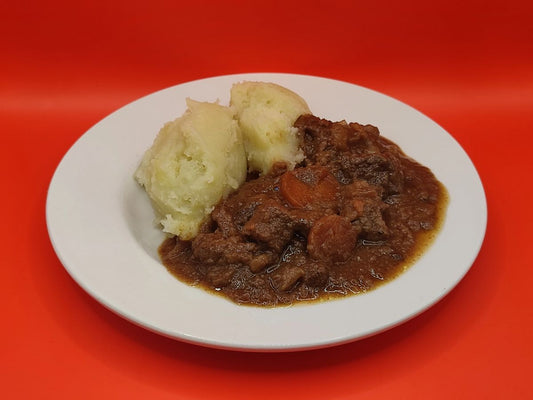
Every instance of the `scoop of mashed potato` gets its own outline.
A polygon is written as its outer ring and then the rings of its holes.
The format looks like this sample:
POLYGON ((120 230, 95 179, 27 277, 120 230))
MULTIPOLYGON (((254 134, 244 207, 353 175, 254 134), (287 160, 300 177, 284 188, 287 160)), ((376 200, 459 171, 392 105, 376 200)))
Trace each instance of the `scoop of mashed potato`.
POLYGON ((276 161, 285 161, 291 169, 304 158, 303 151, 299 148, 299 144, 296 134, 297 130, 292 126, 299 116, 310 112, 308 105, 300 96, 286 88, 276 84, 263 82, 241 82, 232 85, 230 104, 236 111, 243 136, 248 162, 248 168, 263 174, 267 173, 276 161))
POLYGON ((245 181, 247 172, 247 162, 240 129, 232 109, 215 103, 199 102, 187 99, 188 108, 182 117, 165 124, 157 136, 151 148, 147 150, 135 174, 136 180, 146 189, 157 215, 157 220, 162 226, 164 232, 176 235, 185 240, 191 239, 197 235, 200 226, 220 200, 238 187, 245 181))

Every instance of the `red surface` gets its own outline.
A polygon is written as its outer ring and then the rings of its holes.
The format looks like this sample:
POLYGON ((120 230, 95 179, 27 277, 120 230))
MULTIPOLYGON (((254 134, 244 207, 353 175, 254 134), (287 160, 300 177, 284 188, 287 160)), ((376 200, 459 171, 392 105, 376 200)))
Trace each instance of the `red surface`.
POLYGON ((61 1, 5 1, 0 4, 0 103, 2 196, 0 201, 2 261, 0 276, 0 301, 3 311, 0 359, 0 394, 1 398, 256 399, 288 398, 297 399, 533 398, 531 379, 533 309, 531 231, 533 94, 533 8, 530 1, 302 1, 273 1, 256 4, 252 1, 100 1, 86 3, 61 1), (449 131, 472 157, 484 183, 488 202, 489 220, 484 245, 470 272, 449 296, 416 319, 378 336, 335 348, 291 354, 248 354, 203 348, 166 339, 135 326, 107 311, 78 287, 61 266, 48 240, 44 215, 46 191, 54 169, 71 144, 91 126, 121 106, 155 90, 197 78, 239 72, 290 72, 323 76, 349 81, 389 94, 421 110, 449 131))

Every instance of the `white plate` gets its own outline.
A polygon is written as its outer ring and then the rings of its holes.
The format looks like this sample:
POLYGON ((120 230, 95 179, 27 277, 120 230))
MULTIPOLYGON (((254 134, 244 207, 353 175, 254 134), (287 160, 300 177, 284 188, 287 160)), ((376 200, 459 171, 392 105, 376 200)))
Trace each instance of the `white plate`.
POLYGON ((421 313, 447 294, 463 277, 477 256, 486 228, 486 202, 479 176, 467 155, 455 140, 433 121, 414 109, 392 98, 356 85, 324 78, 285 74, 241 74, 198 80, 156 92, 121 108, 98 123, 82 136, 66 154, 56 170, 49 188, 46 211, 48 229, 55 251, 68 272, 79 285, 103 305, 125 318, 150 330, 172 338, 211 347, 252 351, 287 351, 325 347, 366 337, 390 328, 421 313), (131 176, 162 124, 181 115, 185 109, 185 98, 228 103, 231 84, 242 80, 268 81, 278 83, 299 93, 306 100, 315 115, 333 120, 346 120, 377 125, 383 135, 399 144, 407 154, 429 167, 449 191, 450 201, 445 223, 436 241, 420 260, 397 279, 369 293, 324 303, 273 309, 238 306, 222 298, 183 284, 168 273, 158 260, 157 248, 164 237, 152 223, 153 213, 147 197, 131 176))

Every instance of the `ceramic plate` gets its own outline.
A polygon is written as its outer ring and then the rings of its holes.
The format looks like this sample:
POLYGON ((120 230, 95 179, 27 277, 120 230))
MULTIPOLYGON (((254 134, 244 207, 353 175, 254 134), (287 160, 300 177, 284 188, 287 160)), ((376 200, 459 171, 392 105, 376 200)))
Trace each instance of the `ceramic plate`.
POLYGON ((443 129, 423 114, 399 101, 371 90, 352 84, 324 78, 286 74, 241 74, 199 80, 164 89, 128 104, 96 124, 77 141, 60 162, 49 187, 46 210, 49 235, 57 255, 72 278, 101 304, 132 322, 157 333, 183 341, 211 347, 250 351, 291 351, 331 346, 366 337, 393 327, 421 313, 447 294, 462 278, 475 260, 483 240, 486 224, 486 202, 482 185, 474 166, 459 144, 443 129), (132 176, 143 155, 164 123, 182 115, 187 97, 202 101, 216 101, 228 105, 231 84, 243 80, 275 82, 294 91, 306 99, 314 115, 333 120, 354 121, 378 126, 383 136, 393 140, 409 155, 430 168, 449 191, 450 201, 444 225, 438 237, 421 259, 398 278, 368 293, 328 302, 271 309, 242 306, 182 283, 167 272, 158 259, 157 248, 164 236, 153 224, 153 212, 146 194, 136 183, 132 176))

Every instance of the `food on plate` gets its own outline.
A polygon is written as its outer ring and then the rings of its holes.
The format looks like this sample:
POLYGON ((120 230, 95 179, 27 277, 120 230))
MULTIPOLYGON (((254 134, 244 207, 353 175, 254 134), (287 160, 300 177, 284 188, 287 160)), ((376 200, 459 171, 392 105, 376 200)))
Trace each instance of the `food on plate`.
POLYGON ((232 85, 230 105, 235 109, 242 132, 250 170, 258 171, 263 174, 267 173, 275 162, 285 161, 290 169, 303 160, 303 154, 300 148, 293 124, 300 115, 310 113, 309 107, 303 98, 286 88, 273 83, 257 82, 242 82, 232 85))
POLYGON ((201 224, 205 220, 219 200, 240 186, 246 180, 247 168, 246 157, 240 129, 231 108, 214 103, 199 102, 188 99, 186 112, 179 118, 164 125, 157 136, 151 148, 147 150, 135 174, 136 180, 144 187, 150 198, 163 231, 187 240, 195 237, 201 224))
POLYGON ((293 170, 284 162, 276 163, 267 174, 249 177, 241 187, 219 203, 193 240, 187 241, 169 237, 159 248, 162 261, 172 273, 184 281, 221 294, 239 304, 271 307, 366 292, 397 276, 427 248, 442 222, 447 200, 446 190, 428 169, 405 155, 397 145, 382 137, 376 127, 356 123, 332 122, 306 113, 295 122, 304 158, 293 170))
POLYGON ((230 106, 189 101, 189 109, 183 117, 164 126, 136 172, 136 179, 147 189, 166 232, 173 233, 159 247, 160 258, 170 272, 183 281, 221 295, 239 304, 270 307, 331 298, 368 291, 397 276, 418 258, 430 244, 441 226, 447 205, 447 191, 431 171, 408 156, 394 143, 383 137, 376 126, 356 122, 330 121, 311 114, 305 102, 297 95, 277 85, 245 82, 232 86, 230 106))

